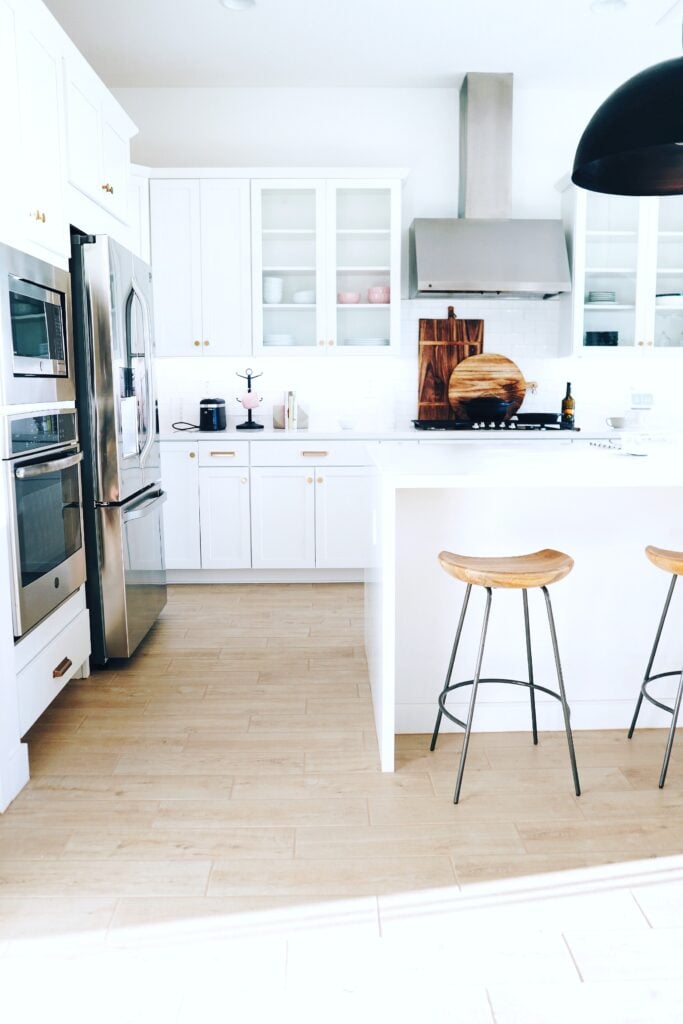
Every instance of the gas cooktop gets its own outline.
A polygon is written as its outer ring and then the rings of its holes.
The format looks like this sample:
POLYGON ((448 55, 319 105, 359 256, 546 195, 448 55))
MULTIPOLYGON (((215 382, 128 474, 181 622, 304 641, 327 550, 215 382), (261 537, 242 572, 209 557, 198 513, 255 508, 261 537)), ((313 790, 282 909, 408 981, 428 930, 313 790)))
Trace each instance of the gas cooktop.
POLYGON ((506 421, 498 424, 494 423, 471 423, 467 421, 449 420, 422 420, 416 419, 412 421, 416 429, 423 430, 437 430, 446 431, 469 430, 502 431, 533 431, 544 430, 557 431, 561 429, 559 423, 547 424, 526 422, 506 421))

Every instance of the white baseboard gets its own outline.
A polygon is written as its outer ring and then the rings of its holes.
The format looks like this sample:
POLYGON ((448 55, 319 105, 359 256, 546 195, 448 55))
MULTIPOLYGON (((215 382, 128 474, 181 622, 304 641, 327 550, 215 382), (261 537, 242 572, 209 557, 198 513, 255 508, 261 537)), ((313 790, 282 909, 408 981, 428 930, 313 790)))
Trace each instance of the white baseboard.
POLYGON ((315 569, 243 569, 241 570, 167 570, 167 580, 168 584, 222 584, 277 583, 334 583, 363 582, 364 569, 339 569, 335 570, 315 569))
POLYGON ((10 804, 28 782, 29 778, 28 744, 19 742, 10 755, 0 765, 0 812, 5 811, 10 804))
MULTIPOLYGON (((637 696, 635 692, 632 700, 570 701, 572 729, 581 730, 612 729, 623 730, 625 736, 631 721, 637 696)), ((472 731, 481 732, 506 732, 531 731, 529 702, 510 701, 488 702, 477 700, 472 731)), ((436 698, 432 704, 399 704, 396 708, 396 733, 432 733, 438 708, 436 698)), ((560 702, 536 699, 538 729, 545 731, 563 731, 564 725, 560 702)), ((638 728, 669 728, 672 717, 644 702, 638 721, 638 728)), ((458 701, 447 705, 454 715, 463 720, 467 718, 467 703, 458 701)), ((462 732, 460 728, 443 717, 441 731, 462 732)))

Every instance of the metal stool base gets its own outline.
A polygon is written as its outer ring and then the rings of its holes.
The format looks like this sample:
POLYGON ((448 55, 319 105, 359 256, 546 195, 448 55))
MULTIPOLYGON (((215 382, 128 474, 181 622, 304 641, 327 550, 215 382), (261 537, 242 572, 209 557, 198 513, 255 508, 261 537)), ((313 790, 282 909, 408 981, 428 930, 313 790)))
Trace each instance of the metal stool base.
POLYGON ((671 714, 672 718, 659 780, 659 789, 663 788, 667 775, 683 693, 683 671, 675 670, 663 672, 652 675, 651 673, 676 583, 677 576, 673 574, 656 634, 653 646, 643 680, 628 735, 628 739, 632 738, 644 698, 653 705, 671 714), (664 704, 651 695, 648 691, 649 684, 657 680, 675 676, 679 676, 679 683, 674 708, 664 704))
POLYGON ((456 805, 459 801, 478 688, 480 684, 505 684, 525 687, 529 690, 531 710, 533 743, 538 743, 535 697, 537 690, 558 700, 562 706, 575 792, 578 797, 581 793, 570 721, 570 711, 566 697, 551 603, 547 588, 541 586, 545 599, 559 688, 559 692, 534 682, 527 590, 522 589, 525 624, 525 633, 529 680, 502 678, 480 677, 492 600, 492 589, 488 587, 484 617, 474 675, 472 679, 451 683, 453 669, 471 593, 472 584, 468 584, 457 628, 444 686, 438 698, 439 708, 430 746, 432 752, 435 748, 443 715, 465 730, 453 801, 456 805), (447 709, 446 700, 449 693, 466 686, 472 686, 467 721, 462 721, 447 709))

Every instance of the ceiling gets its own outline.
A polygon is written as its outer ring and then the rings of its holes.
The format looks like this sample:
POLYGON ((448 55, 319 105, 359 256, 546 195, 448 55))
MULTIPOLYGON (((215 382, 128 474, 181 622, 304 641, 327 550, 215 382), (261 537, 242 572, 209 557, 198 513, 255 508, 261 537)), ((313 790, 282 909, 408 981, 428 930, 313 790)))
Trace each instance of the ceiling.
POLYGON ((254 8, 240 12, 225 10, 217 0, 46 0, 47 5, 109 87, 144 86, 386 86, 425 87, 457 85, 464 71, 513 71, 519 84, 610 88, 648 64, 680 54, 682 0, 627 0, 627 7, 607 13, 591 11, 591 0, 258 0, 254 8))

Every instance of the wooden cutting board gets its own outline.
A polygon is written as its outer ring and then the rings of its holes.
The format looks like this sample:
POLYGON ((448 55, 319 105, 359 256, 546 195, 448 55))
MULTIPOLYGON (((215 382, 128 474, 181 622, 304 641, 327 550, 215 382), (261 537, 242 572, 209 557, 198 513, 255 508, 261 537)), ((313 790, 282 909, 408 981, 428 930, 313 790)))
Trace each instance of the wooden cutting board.
POLYGON ((448 392, 449 382, 453 370, 462 360, 483 352, 484 321, 479 319, 457 319, 453 307, 448 307, 448 317, 444 319, 419 319, 419 372, 418 395, 418 418, 426 420, 452 420, 457 417, 449 403, 448 392))
POLYGON ((448 398, 455 418, 464 420, 468 418, 461 403, 466 400, 488 396, 494 396, 512 403, 505 418, 512 416, 520 407, 525 397, 527 385, 523 375, 515 363, 510 359, 502 355, 491 353, 483 353, 466 358, 454 368, 450 377, 448 389, 448 398))

